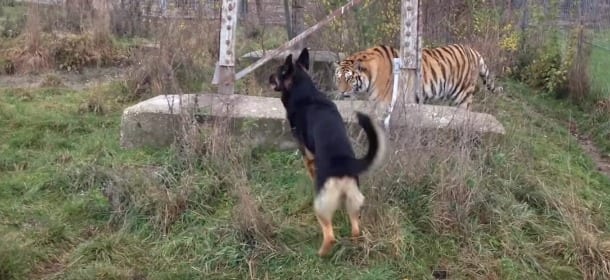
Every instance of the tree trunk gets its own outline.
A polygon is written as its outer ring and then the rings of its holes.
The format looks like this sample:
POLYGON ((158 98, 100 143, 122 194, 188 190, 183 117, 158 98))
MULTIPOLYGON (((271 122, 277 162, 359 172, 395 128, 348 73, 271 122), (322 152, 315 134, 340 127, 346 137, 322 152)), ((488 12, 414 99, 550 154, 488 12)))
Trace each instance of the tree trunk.
POLYGON ((265 20, 263 7, 262 2, 262 0, 255 0, 256 11, 260 27, 261 26, 265 26, 265 20))
POLYGON ((111 37, 111 21, 110 13, 111 15, 112 4, 107 0, 94 0, 93 3, 94 16, 92 30, 93 28, 93 32, 94 40, 97 46, 101 46, 105 44, 109 44, 111 37))
POLYGON ((239 13, 238 17, 241 21, 245 21, 247 18, 249 10, 248 7, 248 0, 240 0, 239 7, 239 13))

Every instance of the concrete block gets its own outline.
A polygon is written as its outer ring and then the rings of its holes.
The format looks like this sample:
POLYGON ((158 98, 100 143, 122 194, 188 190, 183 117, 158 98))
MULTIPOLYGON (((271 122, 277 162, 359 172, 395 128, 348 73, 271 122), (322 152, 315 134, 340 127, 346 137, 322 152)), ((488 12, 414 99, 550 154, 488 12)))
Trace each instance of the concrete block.
MULTIPOLYGON (((297 147, 291 137, 285 115, 285 111, 279 98, 252 96, 235 94, 231 95, 207 94, 187 94, 183 95, 161 95, 141 102, 125 109, 122 116, 120 135, 121 146, 125 148, 154 147, 165 147, 170 145, 181 132, 180 125, 180 113, 195 112, 198 122, 203 123, 226 117, 230 118, 234 132, 246 136, 257 145, 270 145, 286 149, 291 149, 297 147)), ((491 115, 460 110, 455 107, 409 104, 406 111, 407 116, 399 122, 401 127, 408 128, 416 128, 443 129, 448 128, 473 130, 478 132, 504 134, 504 127, 491 115)), ((347 124, 355 121, 354 110, 377 114, 380 123, 383 116, 383 111, 374 107, 370 102, 357 100, 340 101, 334 101, 347 124)))

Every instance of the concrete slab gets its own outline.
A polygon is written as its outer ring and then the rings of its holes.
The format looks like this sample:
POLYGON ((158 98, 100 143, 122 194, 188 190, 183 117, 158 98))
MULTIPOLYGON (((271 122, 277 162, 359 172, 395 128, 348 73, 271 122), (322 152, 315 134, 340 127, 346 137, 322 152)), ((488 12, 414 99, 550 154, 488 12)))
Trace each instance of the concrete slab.
MULTIPOLYGON (((228 117, 232 120, 234 132, 247 136, 258 145, 270 145, 286 149, 291 149, 296 147, 289 132, 284 109, 279 98, 240 95, 198 94, 188 94, 184 95, 161 95, 141 102, 125 109, 122 116, 120 136, 121 146, 125 148, 154 147, 168 147, 180 133, 180 114, 184 112, 195 112, 199 122, 203 123, 220 118, 228 117)), ((445 128, 466 129, 486 133, 505 134, 504 127, 491 115, 473 112, 465 112, 454 107, 410 104, 407 108, 407 115, 400 123, 400 127, 411 128, 418 128, 441 129, 445 128)), ((374 108, 372 104, 366 101, 353 100, 343 101, 334 101, 347 124, 355 121, 354 110, 366 112, 375 112, 380 122, 383 115, 381 110, 374 108)))

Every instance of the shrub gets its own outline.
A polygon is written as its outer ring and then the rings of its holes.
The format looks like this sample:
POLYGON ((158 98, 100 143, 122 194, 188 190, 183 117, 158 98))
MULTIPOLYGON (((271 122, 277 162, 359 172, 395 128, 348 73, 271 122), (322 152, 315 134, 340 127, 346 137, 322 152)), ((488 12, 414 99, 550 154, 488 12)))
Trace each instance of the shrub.
POLYGON ((27 73, 36 72, 47 69, 52 65, 52 59, 47 48, 43 46, 43 36, 41 28, 39 10, 37 5, 29 5, 27 13, 28 15, 24 33, 23 35, 24 41, 22 48, 13 50, 9 56, 17 73, 27 73))
POLYGON ((565 87, 567 70, 563 63, 562 54, 556 41, 548 45, 536 55, 534 59, 528 64, 524 68, 521 72, 521 78, 529 85, 536 88, 544 90, 548 92, 553 92, 562 87, 565 87))
POLYGON ((60 38, 52 47, 52 54, 58 69, 69 71, 81 71, 84 67, 93 66, 107 66, 119 64, 126 61, 126 55, 118 48, 114 44, 111 40, 101 42, 94 40, 93 34, 86 34, 80 35, 70 35, 60 38))
POLYGON ((136 60, 140 62, 136 68, 127 79, 127 83, 130 93, 129 99, 135 100, 162 94, 178 94, 182 93, 200 91, 204 82, 210 81, 213 74, 212 60, 216 57, 218 42, 217 36, 209 36, 217 32, 216 26, 210 26, 207 22, 197 23, 192 22, 184 22, 170 23, 160 27, 159 42, 150 48, 142 49, 141 57, 138 53, 136 60))

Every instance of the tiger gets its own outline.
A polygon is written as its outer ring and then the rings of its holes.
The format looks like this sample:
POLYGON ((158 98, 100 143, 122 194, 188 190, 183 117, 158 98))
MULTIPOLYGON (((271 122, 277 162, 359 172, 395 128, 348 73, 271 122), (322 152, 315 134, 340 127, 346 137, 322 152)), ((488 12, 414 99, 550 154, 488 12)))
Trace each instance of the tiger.
MULTIPOLYGON (((468 46, 459 44, 453 44, 434 48, 423 48, 421 64, 422 74, 422 95, 410 99, 420 104, 438 100, 445 100, 456 106, 470 110, 470 106, 473 100, 473 95, 477 87, 477 73, 482 79, 488 90, 495 94, 503 91, 503 87, 496 87, 483 58, 478 51, 468 46)), ((368 99, 385 106, 389 106, 392 100, 393 84, 393 58, 398 58, 398 50, 392 47, 384 45, 377 45, 358 52, 354 53, 335 63, 335 85, 338 89, 340 98, 349 98, 353 95, 369 93, 368 99)))

